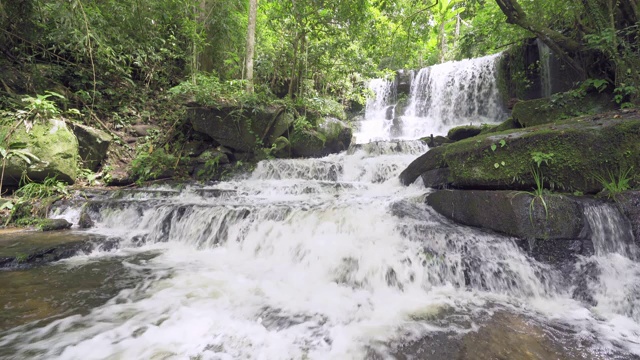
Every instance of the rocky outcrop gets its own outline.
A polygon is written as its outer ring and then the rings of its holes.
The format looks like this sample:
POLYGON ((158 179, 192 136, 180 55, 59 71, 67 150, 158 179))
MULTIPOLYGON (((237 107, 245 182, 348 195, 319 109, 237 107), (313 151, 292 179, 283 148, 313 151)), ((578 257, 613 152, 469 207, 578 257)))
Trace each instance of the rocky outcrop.
POLYGON ((546 195, 542 198, 534 196, 528 193, 511 191, 453 190, 440 190, 427 195, 427 203, 442 215, 461 224, 483 228, 519 238, 552 240, 565 239, 579 239, 584 238, 588 235, 582 213, 582 207, 573 198, 561 195, 546 195))
POLYGON ((84 167, 93 171, 97 171, 104 160, 106 159, 108 151, 112 141, 112 137, 103 131, 87 126, 75 123, 70 125, 78 141, 78 149, 79 155, 84 167))
POLYGON ((30 165, 18 157, 11 157, 7 163, 3 181, 5 186, 17 186, 24 171, 31 181, 41 182, 50 177, 55 177, 59 180, 73 185, 75 181, 79 156, 77 139, 73 132, 69 129, 63 120, 52 119, 45 122, 40 121, 34 122, 33 127, 28 133, 24 126, 19 126, 10 137, 9 143, 25 143, 27 151, 39 158, 39 161, 33 161, 30 165))
POLYGON ((294 157, 321 157, 326 155, 343 151, 349 148, 352 136, 352 130, 350 126, 343 122, 335 118, 329 117, 324 117, 315 130, 302 130, 293 134, 290 140, 291 148, 294 157))
MULTIPOLYGON (((530 128, 512 130, 494 134, 484 134, 431 150, 411 163, 400 175, 400 179, 403 184, 410 184, 422 173, 439 168, 450 168, 449 184, 453 187, 463 189, 530 190, 536 187, 534 172, 543 178, 545 187, 572 192, 595 193, 603 189, 603 185, 597 180, 599 175, 604 175, 619 168, 640 168, 640 117, 635 113, 622 113, 616 112, 598 116, 579 118, 555 124, 548 124, 530 128)), ((632 184, 638 184, 637 174, 636 178, 631 180, 632 184)))
POLYGON ((293 123, 293 115, 281 107, 259 107, 253 108, 221 107, 217 108, 201 107, 192 107, 187 109, 187 117, 195 130, 209 136, 220 144, 238 151, 250 152, 260 145, 270 146, 275 139, 284 134, 293 123))
POLYGON ((452 128, 448 131, 447 138, 453 141, 458 141, 473 137, 481 133, 482 129, 480 126, 475 126, 470 125, 466 126, 460 126, 452 128))
POLYGON ((630 222, 635 239, 636 244, 640 245, 640 191, 628 191, 620 194, 616 197, 617 202, 627 218, 630 222))
POLYGON ((528 127, 540 125, 558 121, 582 115, 600 113, 614 109, 615 103, 612 102, 610 95, 606 94, 589 94, 579 97, 574 96, 572 93, 557 94, 551 98, 546 98, 517 102, 514 106, 512 112, 512 119, 522 127, 528 127))
POLYGON ((424 173, 441 168, 446 168, 447 166, 444 160, 445 147, 436 147, 438 148, 431 149, 427 152, 416 159, 404 170, 403 170, 399 176, 400 182, 405 185, 410 185, 419 177, 424 173))

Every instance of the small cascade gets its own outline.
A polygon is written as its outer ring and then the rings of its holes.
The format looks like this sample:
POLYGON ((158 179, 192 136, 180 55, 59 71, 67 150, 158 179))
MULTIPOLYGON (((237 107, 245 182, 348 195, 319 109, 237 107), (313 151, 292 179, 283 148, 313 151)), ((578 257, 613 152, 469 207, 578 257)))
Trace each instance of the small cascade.
POLYGON ((500 122, 506 118, 501 101, 497 81, 497 65, 501 54, 497 54, 478 58, 444 63, 421 69, 416 76, 412 83, 409 105, 402 119, 403 127, 403 136, 407 138, 414 138, 426 136, 433 134, 445 134, 452 127, 463 125, 500 122))
POLYGON ((394 81, 383 79, 374 79, 369 82, 368 87, 373 93, 374 97, 370 98, 366 104, 364 120, 360 122, 355 137, 357 143, 365 143, 372 141, 386 140, 390 139, 391 128, 393 124, 393 118, 395 117, 396 85, 394 81))
POLYGON ((538 39, 537 38, 536 43, 538 48, 539 58, 539 65, 541 88, 541 97, 545 98, 551 96, 552 92, 551 60, 552 53, 549 47, 543 42, 538 39))
POLYGON ((597 256, 604 256, 611 253, 615 253, 633 259, 637 258, 637 248, 634 243, 634 236, 630 225, 627 219, 622 216, 617 208, 610 204, 602 203, 596 204, 587 204, 584 209, 585 217, 591 229, 594 251, 597 256))

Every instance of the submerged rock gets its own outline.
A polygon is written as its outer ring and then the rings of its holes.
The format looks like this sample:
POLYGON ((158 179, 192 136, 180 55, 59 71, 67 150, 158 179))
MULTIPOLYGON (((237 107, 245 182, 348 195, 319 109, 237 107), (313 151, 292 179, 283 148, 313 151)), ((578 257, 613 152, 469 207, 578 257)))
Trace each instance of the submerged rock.
POLYGON ((43 219, 38 221, 36 228, 42 231, 49 231, 64 230, 68 229, 73 225, 65 219, 43 219))

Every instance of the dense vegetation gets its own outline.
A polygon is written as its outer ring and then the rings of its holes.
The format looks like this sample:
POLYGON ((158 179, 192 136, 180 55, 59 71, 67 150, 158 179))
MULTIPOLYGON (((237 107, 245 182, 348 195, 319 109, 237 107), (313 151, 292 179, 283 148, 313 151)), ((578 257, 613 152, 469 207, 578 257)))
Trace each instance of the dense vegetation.
MULTIPOLYGON (((207 105, 259 106, 269 104, 340 115, 342 108, 362 106, 366 97, 365 82, 366 78, 384 76, 400 68, 418 68, 444 61, 484 55, 504 50, 536 35, 567 62, 589 84, 610 92, 622 107, 638 105, 640 83, 639 12, 636 0, 555 0, 551 1, 481 0, 263 0, 259 2, 246 0, 13 0, 0 3, 0 120, 12 124, 47 112, 46 105, 53 113, 109 131, 121 145, 127 131, 133 124, 154 123, 167 130, 147 136, 147 144, 137 147, 138 164, 153 156, 172 160, 186 136, 183 130, 183 103, 194 100, 207 105), (257 5, 254 42, 248 41, 250 2, 257 5), (245 56, 254 52, 253 61, 245 56)), ((10 148, 10 133, 2 136, 3 159, 20 153, 19 148, 10 148)))

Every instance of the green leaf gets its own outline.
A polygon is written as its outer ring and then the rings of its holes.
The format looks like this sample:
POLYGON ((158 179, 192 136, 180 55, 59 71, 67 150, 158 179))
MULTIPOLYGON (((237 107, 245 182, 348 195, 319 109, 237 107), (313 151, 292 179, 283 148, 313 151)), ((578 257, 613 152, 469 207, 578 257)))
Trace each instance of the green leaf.
POLYGON ((497 168, 495 169, 499 168, 500 164, 496 163, 494 163, 494 168, 497 168))
POLYGON ((494 151, 496 151, 497 148, 496 144, 492 144, 491 146, 491 150, 494 151))

